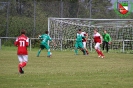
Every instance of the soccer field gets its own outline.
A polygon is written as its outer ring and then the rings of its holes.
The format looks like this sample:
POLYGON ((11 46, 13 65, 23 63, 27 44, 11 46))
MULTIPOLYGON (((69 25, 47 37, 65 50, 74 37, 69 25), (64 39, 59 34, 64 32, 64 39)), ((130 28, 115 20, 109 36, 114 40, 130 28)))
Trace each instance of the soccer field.
POLYGON ((26 67, 24 68, 25 74, 19 74, 17 69, 18 61, 16 53, 16 48, 9 50, 8 49, 0 50, 0 88, 133 88, 133 54, 113 53, 115 52, 105 53, 105 57, 104 59, 100 58, 98 58, 96 53, 94 52, 90 53, 90 55, 86 56, 82 55, 81 51, 78 55, 74 55, 74 51, 52 51, 52 57, 47 59, 46 55, 46 51, 44 49, 41 53, 40 57, 36 57, 37 51, 39 50, 35 49, 29 52, 29 61, 26 67))

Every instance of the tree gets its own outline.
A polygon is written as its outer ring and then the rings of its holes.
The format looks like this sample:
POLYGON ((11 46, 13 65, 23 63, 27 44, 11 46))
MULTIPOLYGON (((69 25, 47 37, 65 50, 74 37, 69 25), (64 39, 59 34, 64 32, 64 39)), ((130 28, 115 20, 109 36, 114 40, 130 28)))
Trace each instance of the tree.
POLYGON ((109 17, 109 13, 108 15, 109 11, 109 8, 112 6, 111 1, 112 0, 92 0, 92 11, 91 9, 92 13, 92 18, 108 18, 109 17))

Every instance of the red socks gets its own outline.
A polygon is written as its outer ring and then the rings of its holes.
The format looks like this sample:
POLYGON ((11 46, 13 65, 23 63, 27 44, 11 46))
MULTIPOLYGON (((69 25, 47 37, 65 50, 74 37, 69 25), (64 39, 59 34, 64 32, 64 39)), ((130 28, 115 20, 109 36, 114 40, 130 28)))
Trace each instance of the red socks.
POLYGON ((19 67, 23 67, 22 68, 26 66, 27 63, 25 62, 21 62, 23 63, 19 63, 19 67))
POLYGON ((22 65, 22 67, 25 67, 27 63, 25 62, 23 62, 22 65))
POLYGON ((89 54, 88 50, 86 50, 87 56, 89 54))
POLYGON ((96 51, 98 54, 99 55, 104 56, 102 52, 103 51, 101 51, 98 49, 96 49, 96 51))

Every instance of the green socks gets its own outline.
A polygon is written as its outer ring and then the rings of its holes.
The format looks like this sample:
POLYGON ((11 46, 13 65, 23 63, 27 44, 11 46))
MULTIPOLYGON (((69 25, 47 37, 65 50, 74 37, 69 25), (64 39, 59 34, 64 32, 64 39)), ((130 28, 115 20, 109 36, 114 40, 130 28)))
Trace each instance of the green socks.
POLYGON ((39 50, 37 56, 38 58, 41 52, 41 50, 39 50))
POLYGON ((75 49, 75 53, 77 56, 78 52, 78 49, 75 49))

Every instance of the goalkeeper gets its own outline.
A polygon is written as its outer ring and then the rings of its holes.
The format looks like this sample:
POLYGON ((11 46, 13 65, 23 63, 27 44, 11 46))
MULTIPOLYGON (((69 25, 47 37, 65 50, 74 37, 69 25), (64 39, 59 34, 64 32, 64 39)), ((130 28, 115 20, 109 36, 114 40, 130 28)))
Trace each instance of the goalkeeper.
POLYGON ((75 49, 75 53, 77 56, 78 52, 78 48, 82 51, 84 55, 86 55, 86 51, 84 47, 83 46, 82 39, 86 37, 84 36, 82 36, 81 31, 82 33, 81 29, 78 29, 78 34, 77 32, 76 38, 75 49))
POLYGON ((41 49, 42 51, 45 47, 47 50, 47 57, 50 57, 51 55, 50 48, 48 44, 48 40, 54 42, 50 36, 48 35, 48 31, 45 31, 45 34, 39 35, 39 38, 43 40, 41 41, 40 45, 40 49, 38 51, 37 56, 38 58, 41 52, 41 49))
POLYGON ((108 54, 109 49, 108 45, 111 44, 111 40, 110 33, 109 35, 105 29, 104 32, 102 36, 103 38, 103 51, 105 46, 106 46, 106 50, 108 54))

